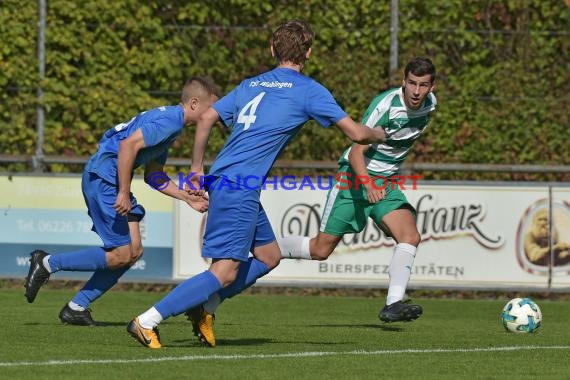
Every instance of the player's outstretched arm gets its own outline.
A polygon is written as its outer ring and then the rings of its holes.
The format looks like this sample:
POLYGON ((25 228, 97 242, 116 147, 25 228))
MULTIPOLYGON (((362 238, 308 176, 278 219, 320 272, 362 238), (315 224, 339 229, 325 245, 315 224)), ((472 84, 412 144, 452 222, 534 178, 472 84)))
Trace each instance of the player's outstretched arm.
POLYGON ((201 114, 196 123, 196 128, 193 152, 192 157, 191 171, 197 174, 192 178, 192 182, 199 188, 200 182, 199 184, 200 176, 204 174, 203 165, 203 161, 209 138, 213 125, 219 120, 219 116, 216 110, 212 107, 211 107, 201 114))
POLYGON ((371 144, 378 143, 386 141, 386 136, 385 132, 383 128, 372 128, 366 127, 356 122, 351 118, 347 116, 336 123, 336 124, 346 136, 350 138, 354 142, 361 144, 371 144))
POLYGON ((145 166, 144 179, 148 185, 166 195, 185 202, 194 209, 200 212, 204 212, 208 210, 209 201, 207 197, 203 195, 192 195, 184 189, 184 187, 179 184, 178 185, 168 177, 166 173, 164 173, 164 166, 157 162, 150 162, 145 166))
POLYGON ((114 207, 117 212, 122 215, 127 215, 131 208, 130 191, 133 167, 138 151, 145 147, 144 139, 141 130, 139 129, 120 143, 119 148, 117 163, 119 189, 116 201, 114 207))
POLYGON ((385 197, 385 189, 374 185, 370 176, 365 162, 364 155, 369 148, 367 145, 356 144, 351 147, 348 157, 350 164, 355 173, 358 178, 364 178, 360 181, 366 189, 367 198, 370 203, 375 203, 381 200, 385 197))

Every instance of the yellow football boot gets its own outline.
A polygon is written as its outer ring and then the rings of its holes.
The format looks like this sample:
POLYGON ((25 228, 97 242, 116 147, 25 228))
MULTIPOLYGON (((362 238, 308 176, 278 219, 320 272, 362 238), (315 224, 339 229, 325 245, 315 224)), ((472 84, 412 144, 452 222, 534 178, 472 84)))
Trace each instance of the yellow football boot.
POLYGON ((201 342, 210 347, 215 347, 216 343, 213 326, 214 325, 215 315, 209 313, 205 311, 201 305, 199 306, 187 311, 185 314, 190 322, 192 323, 193 331, 194 335, 198 337, 201 342))
POLYGON ((137 317, 129 322, 127 329, 128 333, 140 343, 144 346, 153 349, 158 349, 162 347, 160 341, 158 328, 156 327, 152 329, 146 329, 141 326, 137 317))

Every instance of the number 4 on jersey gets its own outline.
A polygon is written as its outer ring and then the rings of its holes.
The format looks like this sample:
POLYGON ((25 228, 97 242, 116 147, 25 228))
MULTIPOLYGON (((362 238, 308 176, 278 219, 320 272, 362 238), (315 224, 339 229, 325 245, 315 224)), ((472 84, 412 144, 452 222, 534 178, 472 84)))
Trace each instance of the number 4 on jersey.
POLYGON ((265 92, 261 92, 244 106, 238 115, 237 123, 244 123, 244 131, 249 129, 250 125, 256 122, 256 117, 255 113, 258 106, 261 100, 265 94, 265 92))

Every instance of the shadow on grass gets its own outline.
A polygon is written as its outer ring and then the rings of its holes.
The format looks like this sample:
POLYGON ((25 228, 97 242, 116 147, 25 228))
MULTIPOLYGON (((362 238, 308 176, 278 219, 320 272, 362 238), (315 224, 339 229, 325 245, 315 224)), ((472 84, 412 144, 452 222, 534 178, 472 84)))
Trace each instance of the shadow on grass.
POLYGON ((375 324, 323 324, 321 325, 309 325, 309 327, 314 327, 345 328, 369 329, 380 329, 384 331, 403 331, 401 325, 375 324))
POLYGON ((103 327, 124 326, 126 329, 127 324, 129 323, 128 321, 122 322, 102 322, 98 321, 94 327, 103 327))
POLYGON ((76 328, 89 328, 106 327, 110 327, 125 326, 125 329, 129 321, 123 322, 94 322, 97 323, 93 326, 76 325, 60 323, 48 322, 28 322, 21 325, 28 326, 52 326, 55 324, 63 327, 76 328))
MULTIPOLYGON (((216 346, 225 346, 229 347, 234 346, 257 346, 272 343, 276 343, 273 339, 257 338, 242 338, 240 339, 218 339, 216 342, 216 346)), ((208 348, 196 339, 185 339, 181 340, 175 340, 164 346, 173 347, 201 347, 208 348)))

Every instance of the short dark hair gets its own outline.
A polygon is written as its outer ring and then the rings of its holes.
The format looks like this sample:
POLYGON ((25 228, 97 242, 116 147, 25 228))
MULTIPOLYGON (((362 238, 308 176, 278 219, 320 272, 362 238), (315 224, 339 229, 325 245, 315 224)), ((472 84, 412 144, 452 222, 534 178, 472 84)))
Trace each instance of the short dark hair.
POLYGON ((407 78, 410 71, 413 75, 418 76, 430 75, 432 84, 436 78, 436 70, 435 66, 430 59, 422 57, 417 57, 409 61, 405 68, 404 73, 404 77, 407 78))
POLYGON ((220 92, 218 86, 214 82, 209 79, 204 77, 194 76, 187 81, 184 86, 182 92, 181 97, 181 101, 183 104, 188 102, 192 97, 199 97, 197 98, 209 97, 213 95, 220 98, 220 92))
POLYGON ((311 48, 314 38, 314 34, 309 24, 300 20, 291 20, 279 26, 274 32, 271 39, 271 45, 274 51, 275 57, 279 63, 284 62, 289 62, 301 65, 306 61, 306 57, 307 51, 311 48))

